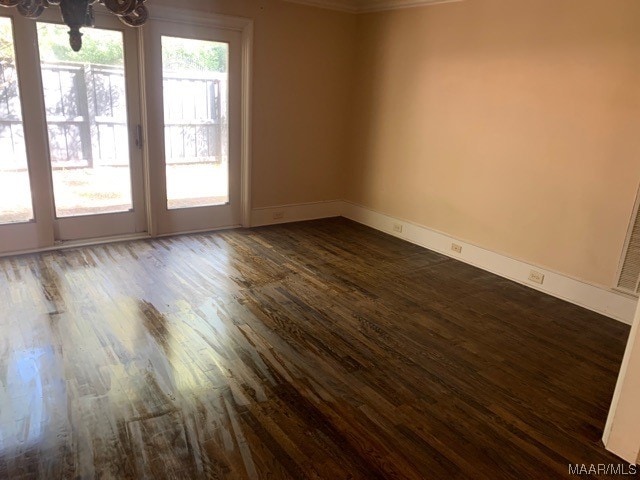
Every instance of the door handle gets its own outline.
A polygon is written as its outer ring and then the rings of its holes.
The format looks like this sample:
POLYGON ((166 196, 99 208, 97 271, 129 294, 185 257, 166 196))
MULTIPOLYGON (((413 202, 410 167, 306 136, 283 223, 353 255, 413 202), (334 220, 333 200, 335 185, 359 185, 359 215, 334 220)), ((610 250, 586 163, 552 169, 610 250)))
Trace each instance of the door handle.
POLYGON ((142 150, 143 146, 143 132, 142 127, 140 124, 136 125, 135 134, 135 143, 137 148, 141 150, 142 150))

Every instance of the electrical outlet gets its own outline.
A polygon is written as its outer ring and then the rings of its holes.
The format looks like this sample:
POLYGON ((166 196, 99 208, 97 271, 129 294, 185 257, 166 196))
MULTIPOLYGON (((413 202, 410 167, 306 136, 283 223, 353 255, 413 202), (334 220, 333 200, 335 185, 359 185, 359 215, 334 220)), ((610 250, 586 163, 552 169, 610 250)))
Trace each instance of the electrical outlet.
POLYGON ((393 226, 393 231, 397 233, 402 233, 403 231, 403 225, 398 223, 394 223, 393 226))
POLYGON ((545 276, 541 273, 531 269, 528 279, 534 283, 543 284, 545 276))
POLYGON ((454 243, 452 243, 451 246, 451 250, 457 253, 462 253, 462 246, 454 243))
POLYGON ((284 217, 284 213, 283 211, 273 212, 273 218, 274 220, 283 219, 284 217))

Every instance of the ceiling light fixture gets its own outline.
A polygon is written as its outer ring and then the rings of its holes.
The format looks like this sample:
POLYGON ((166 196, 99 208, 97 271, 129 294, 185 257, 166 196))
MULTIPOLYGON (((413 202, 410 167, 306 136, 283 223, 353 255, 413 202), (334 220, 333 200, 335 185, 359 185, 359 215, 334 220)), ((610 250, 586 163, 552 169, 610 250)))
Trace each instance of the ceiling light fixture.
POLYGON ((0 0, 0 6, 9 7, 16 7, 20 14, 29 18, 38 18, 46 8, 59 5, 64 23, 69 26, 70 44, 72 49, 77 52, 82 48, 82 35, 80 28, 94 26, 94 19, 93 6, 97 3, 102 4, 125 24, 134 27, 138 27, 145 23, 148 18, 148 10, 144 4, 146 0, 0 0))

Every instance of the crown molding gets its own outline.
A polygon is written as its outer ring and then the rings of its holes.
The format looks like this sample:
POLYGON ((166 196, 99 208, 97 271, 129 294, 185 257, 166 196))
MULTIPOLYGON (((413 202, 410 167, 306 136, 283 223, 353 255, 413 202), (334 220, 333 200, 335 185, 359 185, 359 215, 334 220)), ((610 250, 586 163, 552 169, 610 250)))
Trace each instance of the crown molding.
POLYGON ((292 3, 296 3, 319 8, 334 10, 351 13, 366 13, 419 7, 424 6, 447 3, 459 2, 465 0, 283 0, 292 3))
POLYGON ((353 0, 283 0, 290 3, 295 3, 313 7, 338 11, 350 13, 358 13, 358 8, 354 5, 355 1, 353 0))

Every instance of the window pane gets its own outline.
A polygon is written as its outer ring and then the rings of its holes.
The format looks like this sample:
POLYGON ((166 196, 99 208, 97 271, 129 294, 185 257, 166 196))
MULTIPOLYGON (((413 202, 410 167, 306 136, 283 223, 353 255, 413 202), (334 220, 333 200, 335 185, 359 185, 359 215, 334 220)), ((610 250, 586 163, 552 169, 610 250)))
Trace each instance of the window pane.
POLYGON ((131 180, 123 47, 123 40, 121 32, 92 28, 83 29, 83 46, 80 52, 73 52, 68 45, 68 27, 38 22, 38 37, 46 112, 56 212, 57 218, 83 215, 129 211, 132 207, 131 180))
POLYGON ((167 192, 168 208, 172 209, 226 204, 229 200, 228 127, 228 44, 224 43, 164 36, 162 40, 163 73, 167 192))
POLYGON ((27 160, 17 75, 15 63, 15 56, 11 19, 4 17, 0 17, 0 224, 27 222, 33 219, 33 208, 27 160))

